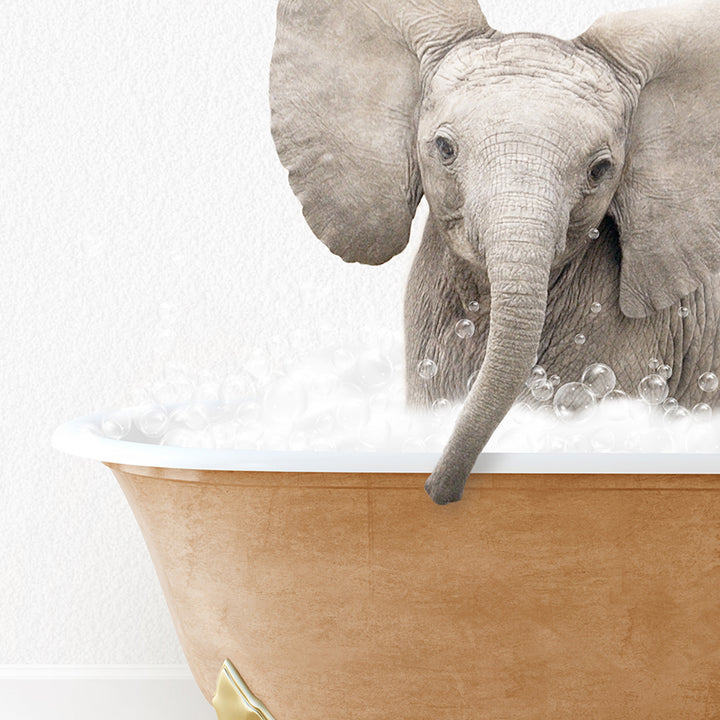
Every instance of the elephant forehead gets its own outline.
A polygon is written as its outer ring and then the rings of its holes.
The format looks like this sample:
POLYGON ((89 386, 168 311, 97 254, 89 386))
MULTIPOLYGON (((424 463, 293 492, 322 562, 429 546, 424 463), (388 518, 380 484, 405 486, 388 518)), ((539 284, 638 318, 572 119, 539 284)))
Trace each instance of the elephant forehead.
POLYGON ((433 134, 438 126, 445 124, 456 127, 459 132, 485 131, 494 123, 501 123, 508 132, 512 128, 550 134, 555 129, 559 139, 575 137, 583 144, 592 144, 602 139, 613 144, 622 143, 627 131, 627 98, 608 64, 598 56, 571 43, 546 36, 516 34, 496 40, 478 39, 462 43, 444 58, 427 87, 421 108, 419 129, 422 136, 433 134))
POLYGON ((459 44, 440 63, 429 85, 429 97, 435 101, 452 93, 470 92, 477 88, 487 92, 494 88, 509 89, 525 93, 529 90, 538 97, 549 94, 570 93, 585 101, 602 106, 615 105, 621 110, 623 103, 622 90, 609 65, 597 55, 570 42, 543 35, 527 33, 517 33, 496 39, 475 38, 459 44))

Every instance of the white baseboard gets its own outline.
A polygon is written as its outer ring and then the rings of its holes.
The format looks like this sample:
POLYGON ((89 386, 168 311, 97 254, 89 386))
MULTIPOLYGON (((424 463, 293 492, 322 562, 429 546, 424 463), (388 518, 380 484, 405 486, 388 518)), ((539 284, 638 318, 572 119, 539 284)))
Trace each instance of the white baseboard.
POLYGON ((186 665, 99 665, 77 666, 41 665, 0 665, 0 719, 7 720, 104 720, 217 720, 215 711, 202 695, 186 665))

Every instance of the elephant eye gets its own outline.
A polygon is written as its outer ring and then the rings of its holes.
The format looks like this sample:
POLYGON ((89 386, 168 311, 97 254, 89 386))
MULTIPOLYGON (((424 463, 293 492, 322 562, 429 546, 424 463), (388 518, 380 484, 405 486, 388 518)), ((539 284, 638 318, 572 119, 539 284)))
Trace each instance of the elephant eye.
POLYGON ((453 142, 448 138, 440 135, 435 138, 435 145, 440 155, 442 162, 447 164, 452 162, 455 158, 456 154, 456 148, 453 142))
POLYGON ((602 158, 591 165, 588 171, 588 176, 589 180, 592 185, 597 185, 608 175, 612 168, 612 162, 607 158, 602 158))

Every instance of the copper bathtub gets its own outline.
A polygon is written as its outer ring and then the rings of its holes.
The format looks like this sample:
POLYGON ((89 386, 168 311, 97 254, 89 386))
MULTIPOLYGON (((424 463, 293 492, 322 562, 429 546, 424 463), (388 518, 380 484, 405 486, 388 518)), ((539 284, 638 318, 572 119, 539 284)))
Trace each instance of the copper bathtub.
POLYGON ((720 717, 720 474, 712 474, 717 455, 481 455, 462 502, 438 508, 422 490, 436 454, 280 453, 179 449, 93 438, 78 420, 56 431, 55 447, 103 461, 118 479, 144 535, 183 648, 198 685, 223 720, 419 720, 448 716, 454 720, 636 718, 678 720, 720 717))

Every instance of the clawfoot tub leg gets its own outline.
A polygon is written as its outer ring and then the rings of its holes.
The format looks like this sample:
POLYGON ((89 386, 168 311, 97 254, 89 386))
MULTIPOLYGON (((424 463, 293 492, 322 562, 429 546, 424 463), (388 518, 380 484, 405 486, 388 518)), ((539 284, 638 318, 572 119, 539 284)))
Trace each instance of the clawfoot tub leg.
POLYGON ((275 720, 265 706, 252 693, 230 661, 226 659, 218 676, 217 688, 211 704, 215 709, 219 720, 275 720))

